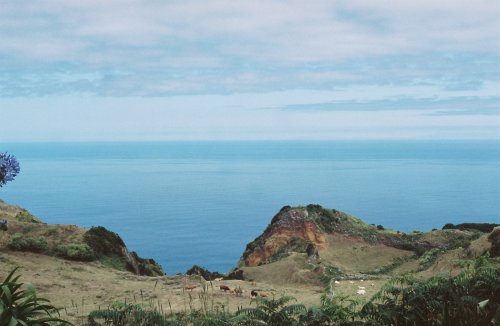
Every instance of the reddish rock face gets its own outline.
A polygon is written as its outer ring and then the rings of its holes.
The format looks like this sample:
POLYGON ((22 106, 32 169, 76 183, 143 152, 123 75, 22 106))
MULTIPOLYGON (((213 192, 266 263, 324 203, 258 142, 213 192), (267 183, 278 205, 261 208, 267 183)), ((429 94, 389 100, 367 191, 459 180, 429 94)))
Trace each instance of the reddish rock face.
POLYGON ((327 245, 324 233, 313 220, 310 219, 308 211, 304 208, 291 209, 278 215, 271 224, 256 242, 258 243, 246 256, 243 261, 245 266, 257 266, 263 264, 269 263, 272 257, 281 251, 285 251, 297 241, 305 243, 309 243, 320 249, 326 248, 327 245))

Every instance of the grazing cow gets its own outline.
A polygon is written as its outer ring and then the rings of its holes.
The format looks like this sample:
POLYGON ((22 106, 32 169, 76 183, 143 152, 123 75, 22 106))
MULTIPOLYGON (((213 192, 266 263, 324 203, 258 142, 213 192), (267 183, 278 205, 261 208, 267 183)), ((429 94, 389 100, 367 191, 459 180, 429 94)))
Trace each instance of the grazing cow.
POLYGON ((192 291, 195 287, 196 289, 197 285, 193 285, 187 284, 189 285, 185 285, 184 288, 185 290, 189 290, 192 291))
POLYGON ((221 278, 215 278, 214 281, 218 282, 223 280, 223 277, 219 277, 221 278))
POLYGON ((254 290, 251 291, 251 296, 253 297, 257 297, 258 296, 258 292, 254 290))
POLYGON ((226 285, 220 285, 220 290, 226 292, 226 291, 230 291, 231 289, 226 285))
POLYGON ((234 289, 234 293, 239 296, 241 296, 243 292, 243 289, 242 291, 241 287, 238 286, 238 287, 234 289))
POLYGON ((366 290, 362 289, 358 289, 356 293, 359 295, 365 295, 366 294, 366 290))
POLYGON ((258 293, 259 297, 266 298, 268 297, 268 295, 264 293, 259 293, 259 295, 258 293))

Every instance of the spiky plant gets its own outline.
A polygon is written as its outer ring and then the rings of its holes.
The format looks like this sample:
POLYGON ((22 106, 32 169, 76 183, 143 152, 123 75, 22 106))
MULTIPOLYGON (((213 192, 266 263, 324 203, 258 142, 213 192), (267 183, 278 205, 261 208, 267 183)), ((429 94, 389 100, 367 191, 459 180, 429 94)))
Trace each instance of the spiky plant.
POLYGON ((500 269, 486 258, 482 257, 473 262, 457 276, 453 277, 446 275, 437 275, 425 281, 417 281, 409 275, 395 278, 390 282, 363 307, 362 312, 365 319, 381 324, 406 325, 487 325, 495 315, 500 315, 500 269))
POLYGON ((282 296, 284 297, 270 299, 262 298, 256 298, 257 306, 254 308, 247 308, 241 309, 237 312, 237 316, 231 321, 235 324, 240 325, 267 325, 269 326, 300 325, 298 316, 307 310, 303 304, 287 304, 291 301, 295 301, 295 298, 288 296, 282 296))
POLYGON ((103 325, 118 326, 178 326, 177 322, 168 320, 161 314, 154 310, 144 310, 140 305, 134 304, 133 305, 127 304, 116 304, 108 309, 96 310, 91 312, 88 316, 88 326, 99 326, 103 325))
POLYGON ((59 318, 59 312, 54 306, 50 305, 49 300, 37 297, 35 290, 27 290, 23 289, 23 283, 19 282, 20 275, 15 275, 18 268, 15 268, 4 280, 0 285, 0 326, 15 326, 19 325, 26 326, 49 326, 58 323, 64 325, 72 325, 72 324, 59 318))

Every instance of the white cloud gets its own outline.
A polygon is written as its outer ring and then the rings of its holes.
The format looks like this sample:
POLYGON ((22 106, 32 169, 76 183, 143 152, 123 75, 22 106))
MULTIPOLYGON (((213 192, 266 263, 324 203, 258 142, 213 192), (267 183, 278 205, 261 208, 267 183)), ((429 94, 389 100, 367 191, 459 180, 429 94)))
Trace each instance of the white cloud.
MULTIPOLYGON (((164 137, 161 127, 169 126, 171 134, 213 137, 254 137, 252 132, 273 138, 286 137, 287 130, 270 126, 285 120, 295 129, 292 137, 309 137, 308 132, 320 137, 388 136, 387 130, 399 130, 395 121, 401 121, 407 136, 460 135, 459 128, 471 137, 499 134, 497 128, 481 119, 468 126, 462 124, 464 116, 423 116, 423 111, 416 117, 412 110, 365 112, 288 112, 284 115, 264 108, 342 101, 384 102, 399 98, 412 99, 419 103, 422 98, 446 99, 464 97, 479 99, 498 95, 500 80, 500 2, 488 0, 393 1, 385 0, 327 0, 305 1, 260 0, 250 1, 216 0, 212 1, 110 0, 45 0, 25 1, 5 0, 0 3, 0 95, 0 110, 14 118, 21 116, 10 111, 16 107, 28 117, 35 107, 51 116, 77 100, 64 104, 68 95, 91 96, 91 102, 72 111, 75 117, 84 116, 88 110, 118 113, 118 106, 127 112, 121 125, 115 125, 115 133, 126 135, 132 121, 143 121, 135 116, 149 107, 162 116, 178 119, 189 128, 184 131, 176 126, 158 125, 148 137, 164 137), (54 110, 43 97, 56 94, 61 99, 54 110), (327 129, 332 121, 343 121, 342 131, 327 129), (175 108, 190 116, 205 118, 190 122, 175 108), (432 122, 442 121, 441 133, 432 122), (151 96, 159 96, 162 103, 153 102, 151 96), (415 121, 414 127, 405 123, 415 121)), ((101 124, 102 131, 86 126, 80 134, 111 136, 101 124)), ((56 130, 63 129, 47 121, 56 130)), ((149 134, 145 128, 139 134, 149 134)))

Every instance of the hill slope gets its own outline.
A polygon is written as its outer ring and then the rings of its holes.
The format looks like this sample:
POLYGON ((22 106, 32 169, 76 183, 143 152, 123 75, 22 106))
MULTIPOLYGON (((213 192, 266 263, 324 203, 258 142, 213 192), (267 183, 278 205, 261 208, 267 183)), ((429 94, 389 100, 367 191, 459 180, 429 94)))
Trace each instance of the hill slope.
MULTIPOLYGON (((369 225, 350 215, 333 209, 326 209, 318 205, 309 205, 305 207, 283 207, 274 217, 271 222, 261 235, 248 244, 239 261, 238 268, 233 274, 248 279, 262 280, 285 283, 316 283, 325 282, 331 279, 377 279, 389 277, 395 273, 411 271, 422 275, 439 261, 453 254, 457 259, 481 255, 490 249, 490 243, 486 240, 487 235, 477 230, 467 229, 462 230, 456 229, 436 230, 429 232, 417 232, 407 233, 386 229, 382 226, 369 225)), ((449 261, 446 265, 447 270, 453 269, 453 262, 449 261)))

